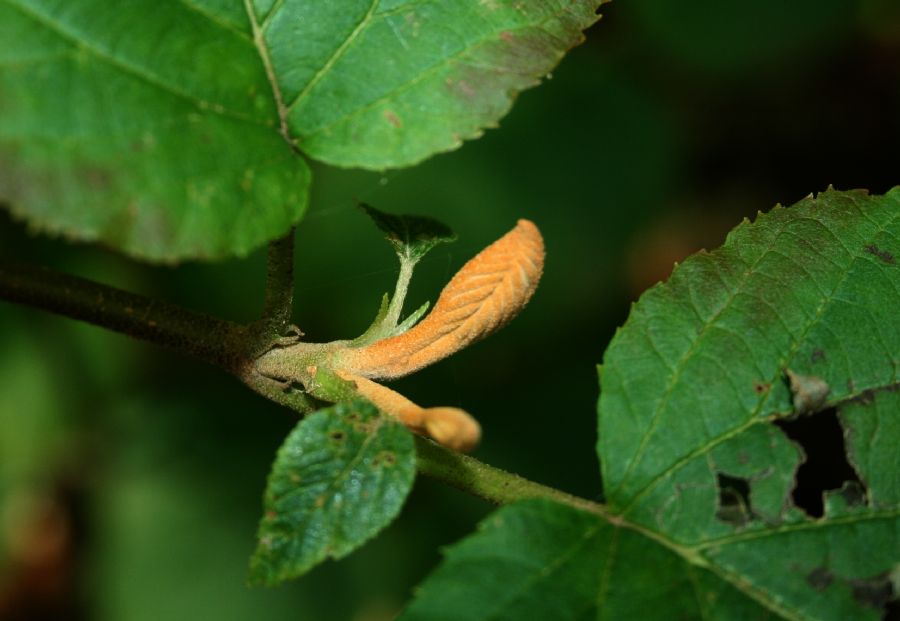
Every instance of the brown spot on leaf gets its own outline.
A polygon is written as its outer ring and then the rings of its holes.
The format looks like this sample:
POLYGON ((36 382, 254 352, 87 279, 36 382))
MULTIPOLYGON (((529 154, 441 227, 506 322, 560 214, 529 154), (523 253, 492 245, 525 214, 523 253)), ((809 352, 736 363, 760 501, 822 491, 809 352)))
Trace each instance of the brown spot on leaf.
POLYGON ((816 568, 806 576, 806 581, 811 587, 820 592, 828 588, 834 582, 834 575, 829 570, 823 567, 816 568))
POLYGON ((386 467, 393 467, 396 463, 396 456, 391 452, 387 451, 383 451, 378 453, 374 459, 373 464, 377 466, 383 465, 386 467))
POLYGON ((874 244, 870 244, 864 247, 867 252, 879 258, 885 263, 889 265, 896 265, 896 260, 892 253, 889 252, 880 248, 874 244))
POLYGON ((390 110, 384 110, 383 114, 386 120, 394 127, 398 129, 402 127, 402 123, 400 119, 397 114, 390 110))
POLYGON ((508 31, 504 31, 500 33, 500 37, 503 41, 507 42, 511 42, 515 39, 512 33, 508 31))
POLYGON ((756 381, 754 384, 754 391, 758 394, 765 394, 770 390, 771 386, 769 383, 756 381))
POLYGON ((344 432, 339 430, 329 432, 329 437, 333 440, 337 442, 342 442, 346 437, 344 432))
POLYGON ((265 512, 265 518, 269 520, 274 520, 278 516, 277 512, 270 510, 265 512))
POLYGON ((848 581, 852 588, 852 597, 861 605, 880 610, 885 608, 895 597, 893 586, 889 573, 886 572, 867 579, 856 579, 848 581))
POLYGON ((824 350, 817 348, 812 353, 810 359, 812 363, 820 362, 825 360, 826 356, 824 350))

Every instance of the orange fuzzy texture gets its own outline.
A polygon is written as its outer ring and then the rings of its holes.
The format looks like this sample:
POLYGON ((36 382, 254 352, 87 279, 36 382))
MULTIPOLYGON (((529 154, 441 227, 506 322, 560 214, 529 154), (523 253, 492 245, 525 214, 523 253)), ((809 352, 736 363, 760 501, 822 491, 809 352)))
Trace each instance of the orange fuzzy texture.
POLYGON ((365 347, 347 350, 340 355, 339 367, 359 376, 378 379, 392 379, 402 377, 449 356, 500 329, 517 315, 534 293, 542 273, 544 258, 544 245, 540 232, 532 222, 522 219, 512 230, 478 254, 461 268, 444 289, 430 314, 413 328, 398 336, 383 339, 365 347))
POLYGON ((466 412, 458 408, 446 407, 422 408, 400 394, 386 387, 367 379, 344 372, 339 372, 340 377, 355 384, 357 392, 374 404, 382 411, 398 420, 416 433, 429 436, 439 443, 456 451, 467 452, 473 450, 477 445, 481 436, 481 426, 466 412))

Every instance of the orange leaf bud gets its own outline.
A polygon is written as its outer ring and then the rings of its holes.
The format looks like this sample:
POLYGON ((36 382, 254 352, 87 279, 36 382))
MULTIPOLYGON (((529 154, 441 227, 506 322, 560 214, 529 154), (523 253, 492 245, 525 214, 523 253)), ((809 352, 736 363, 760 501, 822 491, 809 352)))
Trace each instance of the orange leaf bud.
POLYGON ((405 333, 377 341, 367 346, 347 349, 338 354, 335 361, 336 367, 362 377, 381 379, 399 378, 445 358, 500 329, 518 314, 534 293, 543 270, 544 246, 540 232, 532 222, 523 219, 508 233, 490 245, 463 266, 445 287, 433 309, 426 318, 405 333))

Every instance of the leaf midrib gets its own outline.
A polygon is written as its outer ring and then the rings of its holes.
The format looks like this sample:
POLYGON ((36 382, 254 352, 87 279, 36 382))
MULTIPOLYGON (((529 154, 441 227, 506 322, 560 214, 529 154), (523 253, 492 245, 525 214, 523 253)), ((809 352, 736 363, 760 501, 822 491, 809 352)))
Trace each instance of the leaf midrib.
POLYGON ((307 83, 298 94, 286 107, 286 113, 289 114, 298 103, 305 99, 318 82, 329 72, 331 68, 354 42, 362 31, 369 25, 376 10, 380 4, 380 0, 370 0, 370 5, 366 13, 344 41, 340 43, 323 65, 307 83))
MULTIPOLYGON (((301 518, 296 522, 294 530, 299 531, 304 530, 312 520, 314 515, 325 513, 328 508, 335 509, 331 503, 340 485, 350 474, 366 452, 369 446, 373 442, 386 421, 382 415, 378 415, 374 421, 376 423, 369 434, 365 436, 359 447, 336 476, 330 477, 327 485, 319 496, 328 498, 328 502, 323 502, 322 506, 315 510, 302 514, 301 518)), ((313 550, 313 557, 298 565, 303 570, 315 565, 321 558, 329 556, 337 558, 341 555, 341 545, 332 545, 333 550, 322 555, 320 550, 313 550)), ((338 531, 334 528, 329 529, 330 538, 334 539, 338 531)), ((296 493, 300 492, 301 488, 297 488, 296 493)), ((342 425, 345 422, 340 418, 342 425)))

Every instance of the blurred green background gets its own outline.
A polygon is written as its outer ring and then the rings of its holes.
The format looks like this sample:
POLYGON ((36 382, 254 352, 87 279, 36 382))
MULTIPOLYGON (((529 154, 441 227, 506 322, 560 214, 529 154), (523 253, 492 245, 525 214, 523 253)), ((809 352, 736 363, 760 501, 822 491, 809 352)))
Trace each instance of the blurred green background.
MULTIPOLYGON (((536 221, 546 237, 547 263, 542 285, 526 311, 501 333, 396 385, 421 405, 454 405, 472 412, 483 423, 484 439, 476 457, 585 497, 600 498, 601 488, 595 453, 596 362, 640 291, 666 277, 674 263, 702 247, 715 248, 743 217, 833 186, 882 192, 900 182, 895 151, 900 137, 900 4, 893 0, 759 0, 753 4, 715 1, 620 0, 604 7, 605 17, 539 88, 523 93, 498 130, 413 169, 382 174, 317 167, 311 209, 297 231, 297 323, 313 341, 356 336, 367 326, 398 271, 392 251, 354 204, 360 199, 386 211, 432 215, 456 229, 460 241, 434 249, 417 271, 407 309, 436 298, 442 285, 462 263, 525 216, 536 221)), ((135 621, 167 619, 278 619, 378 621, 392 618, 420 579, 440 560, 439 549, 465 535, 492 507, 428 480, 419 481, 400 519, 376 540, 344 561, 327 563, 301 580, 273 589, 248 589, 244 583, 268 465, 295 419, 217 371, 152 346, 39 312, 0 305, 0 619, 86 619, 135 621)), ((261 308, 264 253, 215 265, 193 264, 172 268, 140 265, 101 249, 33 236, 0 214, 0 252, 237 320, 252 320, 261 308)))

